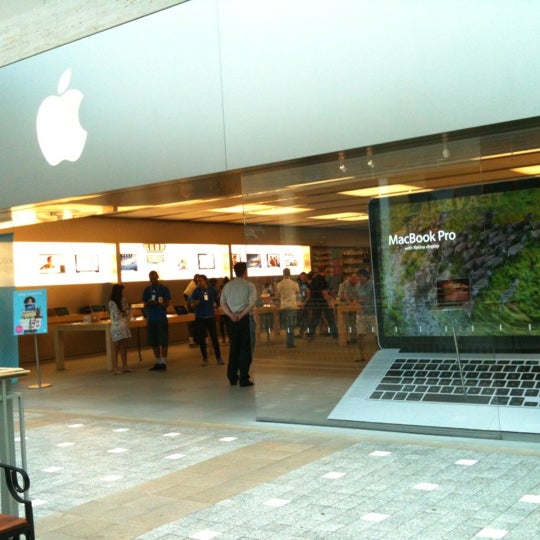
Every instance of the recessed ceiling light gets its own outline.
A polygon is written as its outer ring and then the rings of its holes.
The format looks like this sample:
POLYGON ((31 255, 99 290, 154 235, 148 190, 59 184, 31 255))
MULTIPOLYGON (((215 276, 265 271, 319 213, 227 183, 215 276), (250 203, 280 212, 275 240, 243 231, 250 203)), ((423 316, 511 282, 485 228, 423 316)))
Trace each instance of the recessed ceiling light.
POLYGON ((522 150, 518 151, 514 151, 502 153, 483 156, 478 156, 470 159, 473 161, 476 161, 490 159, 500 158, 505 157, 509 157, 528 154, 540 152, 540 148, 534 148, 532 149, 522 150))
POLYGON ((311 210, 310 208, 290 206, 277 206, 261 204, 246 204, 244 205, 239 205, 228 207, 210 209, 214 212, 229 213, 241 213, 260 215, 283 215, 303 212, 311 210))
POLYGON ((516 168, 511 169, 511 171, 521 174, 536 176, 536 175, 540 175, 540 165, 535 165, 531 166, 528 166, 516 168))
POLYGON ((428 191, 425 189, 417 186, 402 184, 394 184, 390 185, 386 185, 339 192, 340 194, 358 197, 374 197, 406 193, 420 191, 428 191))
POLYGON ((350 212, 343 212, 341 213, 330 214, 324 215, 314 216, 310 216, 310 219, 330 220, 347 221, 362 221, 368 219, 368 214, 364 213, 350 212))
POLYGON ((342 177, 320 180, 309 182, 300 182, 295 184, 291 184, 285 187, 291 188, 295 188, 306 187, 317 185, 321 185, 339 182, 350 180, 355 178, 355 176, 342 176, 342 177))

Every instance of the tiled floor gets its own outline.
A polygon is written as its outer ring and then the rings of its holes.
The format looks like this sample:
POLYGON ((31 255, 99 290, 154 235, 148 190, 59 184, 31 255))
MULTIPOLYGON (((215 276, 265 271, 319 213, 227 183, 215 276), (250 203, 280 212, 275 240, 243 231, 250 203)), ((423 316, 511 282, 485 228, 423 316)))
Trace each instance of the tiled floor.
MULTIPOLYGON (((55 372, 53 364, 42 365, 42 381, 54 383, 50 388, 27 390, 34 373, 17 385, 25 395, 28 463, 39 539, 248 539, 447 539, 498 538, 532 540, 540 535, 540 444, 476 440, 371 432, 333 428, 255 422, 258 399, 256 388, 267 394, 284 377, 278 368, 255 369, 255 388, 231 388, 226 381, 223 366, 200 367, 197 353, 180 344, 172 348, 168 373, 149 373, 150 357, 134 365, 134 372, 117 378, 104 370, 104 357, 69 360, 65 372, 55 372)), ((296 370, 292 384, 296 391, 303 387, 299 408, 327 409, 310 391, 311 373, 296 370)), ((346 386, 340 374, 327 370, 327 386, 346 386)))

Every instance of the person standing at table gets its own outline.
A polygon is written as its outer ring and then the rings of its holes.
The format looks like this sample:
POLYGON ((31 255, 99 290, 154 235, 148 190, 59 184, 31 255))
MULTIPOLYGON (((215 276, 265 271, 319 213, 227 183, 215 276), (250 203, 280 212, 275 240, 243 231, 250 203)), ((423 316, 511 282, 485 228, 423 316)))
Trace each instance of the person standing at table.
POLYGON ((312 275, 309 287, 309 296, 307 302, 307 306, 311 311, 311 315, 306 335, 307 341, 312 341, 315 337, 315 333, 317 330, 322 316, 324 315, 330 332, 333 338, 337 340, 337 329, 333 309, 333 300, 328 291, 327 281, 323 275, 318 273, 317 268, 313 268, 311 273, 312 275))
POLYGON ((360 356, 355 362, 367 362, 376 351, 378 349, 376 339, 376 327, 377 329, 375 302, 373 285, 370 273, 365 269, 360 269, 357 271, 358 279, 357 296, 358 304, 358 309, 356 321, 357 325, 358 345, 360 356))
MULTIPOLYGON (((359 277, 358 272, 353 272, 344 280, 340 286, 338 298, 340 306, 349 307, 353 307, 357 305, 358 299, 359 277)), ((345 320, 346 329, 348 337, 347 343, 353 343, 357 341, 356 322, 357 312, 347 310, 342 315, 345 320)))
MULTIPOLYGON (((193 292, 197 286, 197 281, 200 274, 194 274, 193 278, 186 287, 183 292, 183 296, 188 306, 189 311, 192 312, 193 308, 190 304, 189 300, 193 292)), ((192 348, 196 347, 197 343, 196 344, 195 333, 196 332, 195 325, 195 321, 190 321, 188 324, 188 347, 192 348)))
POLYGON ((203 362, 203 367, 208 365, 208 355, 206 341, 206 337, 207 331, 211 340, 216 359, 217 365, 223 365, 217 333, 215 314, 215 307, 218 302, 218 293, 215 287, 209 284, 206 275, 201 274, 197 278, 197 286, 193 291, 190 298, 190 303, 195 313, 195 331, 196 341, 199 345, 203 362))
POLYGON ((238 261, 234 266, 235 279, 226 284, 222 290, 220 303, 222 311, 229 317, 229 331, 230 347, 227 374, 229 382, 234 387, 238 382, 241 387, 253 386, 253 382, 250 379, 249 371, 252 360, 251 314, 257 300, 257 291, 255 285, 247 280, 247 263, 238 261))
POLYGON ((115 284, 112 288, 108 307, 111 323, 111 337, 114 344, 113 375, 120 375, 131 371, 127 365, 127 350, 129 339, 131 338, 130 323, 131 313, 129 303, 123 295, 124 286, 121 284, 115 284), (122 369, 119 369, 118 362, 119 355, 122 363, 122 369))
POLYGON ((155 271, 151 271, 149 274, 150 285, 145 288, 143 292, 143 299, 144 306, 147 310, 147 330, 148 344, 152 347, 156 362, 154 366, 149 369, 149 371, 166 371, 167 367, 167 360, 169 336, 168 328, 167 309, 171 299, 170 291, 168 287, 159 282, 159 274, 155 271))
POLYGON ((299 284, 290 279, 290 268, 283 269, 283 279, 276 284, 276 289, 280 299, 281 320, 286 330, 286 344, 287 348, 294 348, 294 332, 297 320, 297 298, 300 294, 299 284))

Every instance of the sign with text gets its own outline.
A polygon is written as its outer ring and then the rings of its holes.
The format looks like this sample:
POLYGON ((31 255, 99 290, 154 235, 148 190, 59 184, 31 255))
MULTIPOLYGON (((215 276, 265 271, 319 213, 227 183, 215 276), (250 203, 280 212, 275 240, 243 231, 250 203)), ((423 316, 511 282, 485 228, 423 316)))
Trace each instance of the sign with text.
POLYGON ((47 309, 47 289, 34 289, 32 290, 18 290, 13 292, 13 327, 15 335, 30 334, 42 334, 48 332, 47 309))

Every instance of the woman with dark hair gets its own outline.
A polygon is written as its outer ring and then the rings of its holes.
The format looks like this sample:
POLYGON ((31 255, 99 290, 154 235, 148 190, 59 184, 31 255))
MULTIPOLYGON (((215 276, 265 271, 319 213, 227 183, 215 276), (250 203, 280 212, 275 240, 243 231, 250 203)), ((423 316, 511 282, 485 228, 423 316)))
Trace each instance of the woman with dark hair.
POLYGON ((120 375, 131 371, 127 366, 127 348, 130 337, 131 339, 130 322, 130 305, 123 296, 123 292, 124 286, 120 284, 115 284, 112 288, 109 304, 109 311, 111 322, 111 335, 115 348, 113 370, 113 374, 120 375), (118 366, 118 356, 120 356, 122 363, 121 371, 118 366))

